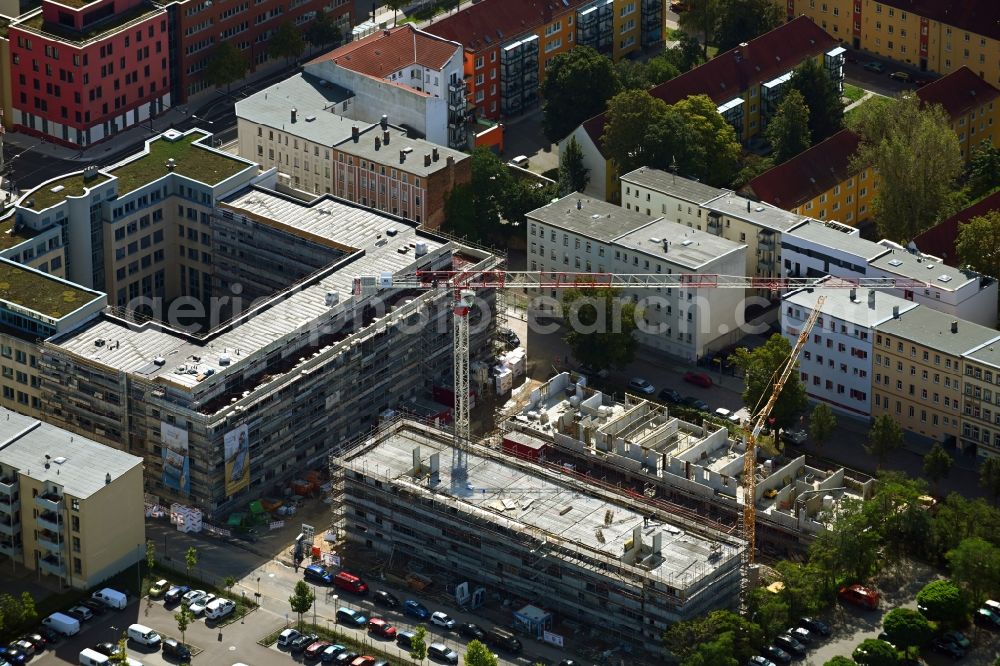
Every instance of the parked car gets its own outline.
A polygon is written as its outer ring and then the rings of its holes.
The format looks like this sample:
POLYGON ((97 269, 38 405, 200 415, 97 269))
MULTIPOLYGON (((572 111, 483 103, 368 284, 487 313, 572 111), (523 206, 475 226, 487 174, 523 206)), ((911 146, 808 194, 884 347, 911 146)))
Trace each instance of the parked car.
POLYGON ((181 601, 182 605, 189 607, 207 594, 204 590, 195 589, 189 591, 182 596, 181 601))
POLYGON ((869 61, 864 64, 863 67, 865 70, 877 73, 883 73, 886 69, 884 64, 876 61, 869 61))
POLYGON ((292 643, 302 635, 296 629, 284 629, 279 635, 277 642, 277 646, 280 648, 290 648, 292 643))
POLYGON ((609 375, 609 371, 606 369, 598 369, 588 365, 581 365, 578 369, 579 373, 591 378, 606 379, 609 375))
POLYGON ((428 609, 419 602, 411 599, 404 600, 403 609, 405 615, 409 615, 421 620, 425 620, 430 617, 430 613, 428 609))
POLYGON ((199 598, 189 605, 189 611, 196 617, 201 615, 205 610, 209 603, 210 603, 216 599, 216 594, 208 593, 199 598))
POLYGON ((429 658, 436 661, 447 664, 458 664, 458 653, 441 643, 431 643, 426 650, 429 658))
POLYGON ((333 663, 339 666, 348 666, 359 656, 358 653, 351 651, 344 651, 339 653, 334 657, 334 661, 333 663))
POLYGON ((779 647, 772 645, 764 649, 764 653, 767 658, 779 664, 791 664, 792 658, 790 654, 779 647))
POLYGON ((113 655, 117 652, 118 648, 117 644, 109 642, 103 642, 95 645, 92 649, 101 654, 109 657, 113 655))
POLYGON ((41 625, 36 628, 36 634, 40 635, 45 641, 47 645, 52 645, 58 642, 62 637, 59 632, 47 626, 41 625))
POLYGON ((328 585, 333 583, 333 576, 323 565, 317 564, 313 564, 306 567, 303 571, 303 576, 305 580, 328 585))
POLYGON ((366 616, 360 612, 344 607, 340 607, 336 612, 336 618, 339 623, 358 628, 363 628, 368 624, 368 620, 366 616))
POLYGON ((374 656, 364 655, 356 658, 351 662, 350 666, 377 666, 378 660, 374 656))
POLYGON ((441 627, 448 630, 453 630, 456 624, 455 620, 442 611, 437 611, 432 613, 430 618, 431 624, 441 627))
POLYGON ((397 640, 396 638, 397 645, 406 650, 412 649, 412 641, 415 636, 415 633, 411 631, 401 631, 397 633, 397 640))
POLYGON ((185 596, 190 590, 189 586, 179 586, 173 587, 164 594, 164 601, 165 605, 171 605, 179 603, 182 599, 184 594, 185 596))
POLYGON ((774 663, 765 657, 760 655, 755 655, 750 658, 746 666, 776 666, 774 663))
POLYGON ((485 636, 485 632, 477 625, 473 623, 463 623, 458 625, 457 630, 460 635, 467 638, 482 641, 485 636))
POLYGON ((804 445, 808 437, 808 433, 802 429, 795 429, 793 430, 782 430, 781 439, 786 443, 798 446, 804 445))
POLYGON ((503 328, 498 330, 498 336, 505 345, 511 349, 519 347, 521 344, 520 340, 516 333, 509 329, 503 328))
POLYGON ((878 608, 880 597, 877 591, 858 584, 841 587, 838 591, 838 595, 841 600, 867 609, 873 610, 878 608))
POLYGON ((88 607, 82 605, 78 605, 68 610, 66 614, 82 622, 85 622, 93 619, 94 615, 88 607))
POLYGON ((385 606, 389 608, 397 608, 400 602, 396 596, 384 590, 375 591, 374 598, 374 602, 379 605, 385 606))
POLYGON ((522 168, 527 169, 529 165, 529 158, 524 155, 518 155, 509 161, 508 164, 514 166, 522 168))
POLYGON ((189 661, 192 655, 190 650, 187 646, 172 638, 165 638, 162 643, 162 651, 164 655, 173 657, 180 661, 185 662, 189 661))
POLYGON ((92 599, 89 599, 81 602, 81 605, 89 609, 93 615, 98 616, 102 615, 107 611, 107 606, 100 602, 92 599))
POLYGON ((27 641, 31 643, 35 649, 35 653, 39 653, 46 649, 48 643, 44 637, 38 633, 32 633, 22 637, 21 640, 27 641))
POLYGON ((794 638, 804 645, 812 642, 812 634, 808 629, 801 627, 794 627, 789 629, 786 633, 794 638))
POLYGON ((964 650, 968 650, 971 646, 971 640, 960 631, 956 630, 945 631, 941 636, 942 639, 953 642, 964 650))
POLYGON ((912 82, 912 76, 908 72, 902 71, 896 71, 889 74, 889 78, 903 82, 912 82))
POLYGON ((297 652, 301 652, 314 643, 320 638, 315 634, 301 634, 291 642, 290 649, 293 653, 297 652))
POLYGON ((977 610, 974 616, 974 621, 977 625, 986 627, 992 629, 1000 629, 1000 615, 988 608, 983 607, 977 610))
POLYGON ((682 400, 682 396, 677 390, 666 388, 660 391, 658 395, 659 400, 669 403, 676 404, 680 403, 682 400))
POLYGON ((396 636, 397 632, 396 628, 389 624, 385 619, 374 617, 369 620, 368 627, 368 631, 373 634, 380 637, 394 640, 396 636))
POLYGON ((704 401, 692 396, 686 396, 681 403, 685 406, 702 411, 709 412, 711 407, 704 401))
POLYGON ((23 639, 18 639, 10 644, 10 649, 16 649, 26 654, 29 658, 35 655, 36 650, 34 644, 23 639))
POLYGON ((235 602, 229 599, 221 598, 217 598, 205 606, 205 614, 206 620, 219 621, 235 611, 236 607, 235 602))
POLYGON ((683 381, 705 388, 711 388, 713 385, 713 381, 707 374, 693 371, 688 371, 683 376, 683 381))
POLYGON ((796 656, 803 656, 806 652, 805 646, 798 640, 794 637, 788 634, 783 634, 776 637, 774 640, 775 645, 784 650, 796 656))
POLYGON ((337 655, 343 652, 347 649, 345 646, 337 644, 327 645, 322 652, 320 656, 320 661, 323 663, 332 663, 337 655))
POLYGON ((315 660, 319 659, 322 653, 330 644, 328 641, 318 640, 312 643, 304 650, 303 655, 304 659, 315 660))
POLYGON ((149 596, 154 599, 162 596, 169 590, 170 586, 167 580, 161 579, 152 584, 149 589, 149 596))
POLYGON ((634 377, 629 379, 628 384, 628 388, 646 395, 650 395, 655 393, 655 387, 646 380, 640 377, 634 377))
POLYGON ((807 616, 806 616, 799 619, 799 626, 804 627, 810 630, 810 632, 824 636, 828 636, 832 633, 830 627, 825 623, 817 619, 807 616))
POLYGON ((949 656, 954 659, 959 659, 965 656, 965 650, 957 644, 945 639, 942 637, 937 637, 931 641, 931 648, 936 652, 949 656))
POLYGON ((13 665, 18 665, 23 664, 30 660, 30 656, 25 653, 24 651, 12 646, 5 648, 0 647, 0 660, 6 661, 13 665))

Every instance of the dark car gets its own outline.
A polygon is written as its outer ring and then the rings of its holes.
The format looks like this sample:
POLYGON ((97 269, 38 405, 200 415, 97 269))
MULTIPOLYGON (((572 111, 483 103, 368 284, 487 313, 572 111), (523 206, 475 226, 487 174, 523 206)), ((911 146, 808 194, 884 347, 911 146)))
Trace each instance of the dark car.
POLYGON ((826 623, 814 618, 806 616, 801 618, 800 619, 798 624, 812 632, 824 636, 829 636, 831 633, 831 629, 826 623))
POLYGON ((297 638, 290 644, 290 652, 301 652, 314 643, 320 638, 315 634, 303 634, 297 638))
POLYGON ((402 648, 408 650, 412 648, 412 641, 415 636, 415 633, 411 631, 401 631, 397 633, 396 643, 402 648))
POLYGON ((686 396, 682 402, 683 405, 702 411, 710 412, 710 406, 702 400, 692 396, 686 396))
POLYGON ((870 71, 877 73, 883 73, 886 69, 884 64, 876 61, 869 61, 864 64, 863 67, 865 70, 870 71))
POLYGON ((351 651, 344 651, 335 656, 333 663, 344 666, 349 666, 359 655, 358 653, 351 651))
POLYGON ((24 636, 20 639, 32 643, 36 653, 43 651, 46 647, 48 643, 44 637, 38 633, 33 633, 24 636))
POLYGON ((338 644, 332 644, 326 646, 319 656, 322 663, 332 663, 335 659, 337 655, 343 652, 347 649, 345 646, 338 644))
POLYGON ((764 656, 765 656, 772 661, 779 664, 790 664, 792 660, 791 655, 787 652, 779 647, 772 645, 764 649, 764 656))
POLYGON ((932 641, 931 646, 934 651, 951 657, 954 659, 959 659, 965 656, 965 650, 955 643, 942 637, 938 637, 932 641))
POLYGON ((0 658, 12 664, 23 664, 30 660, 31 657, 25 651, 11 645, 10 647, 4 648, 2 653, 0 653, 0 658))
POLYGON ((173 605, 179 603, 184 595, 190 591, 190 587, 184 585, 182 586, 174 587, 167 591, 164 596, 164 605, 173 605))
POLYGON ((457 630, 460 635, 467 638, 482 641, 485 636, 484 630, 474 623, 463 623, 458 625, 457 630))
POLYGON ((983 626, 992 629, 1000 629, 1000 615, 987 608, 979 608, 974 616, 974 620, 977 625, 983 626))
POLYGON ((795 638, 787 634, 783 634, 776 637, 774 640, 775 645, 794 655, 803 656, 806 652, 805 646, 795 638))
POLYGON ((322 584, 332 584, 333 580, 333 575, 323 566, 318 564, 314 564, 306 567, 303 571, 303 576, 305 580, 322 584))
POLYGON ((912 82, 912 76, 908 72, 902 71, 897 71, 890 73, 889 78, 899 81, 906 82, 912 82))
POLYGON ((58 632, 46 626, 43 625, 36 628, 35 633, 42 637, 49 646, 59 642, 62 637, 58 632))
POLYGON ((191 658, 191 652, 188 647, 174 639, 167 638, 162 641, 162 651, 165 656, 170 656, 180 661, 189 661, 191 658))
POLYGON ((403 609, 405 614, 412 616, 420 620, 427 620, 430 616, 430 611, 422 604, 414 600, 408 599, 404 601, 403 609))
POLYGON ((452 649, 441 643, 433 643, 428 646, 427 651, 428 657, 432 660, 447 664, 458 664, 458 654, 452 649))
POLYGON ((499 329, 498 336, 503 343, 508 347, 512 349, 520 346, 520 340, 516 333, 509 329, 499 329))
POLYGON ((389 592, 383 590, 375 591, 374 598, 374 603, 391 608, 397 608, 400 604, 399 599, 394 595, 389 592))
POLYGON ((82 602, 81 606, 82 605, 89 609, 95 616, 99 616, 104 614, 107 610, 107 606, 102 603, 95 600, 87 600, 82 602))
POLYGON ((92 613, 89 615, 83 611, 90 611, 84 607, 78 606, 67 610, 66 609, 65 614, 77 620, 82 624, 93 617, 92 613))
POLYGON ((951 630, 943 633, 940 638, 954 643, 964 650, 968 650, 971 646, 971 640, 960 631, 956 630, 951 630))
POLYGON ((678 404, 682 402, 683 398, 679 392, 673 389, 665 388, 659 392, 658 397, 661 401, 674 404, 678 404))
POLYGON ((102 642, 92 647, 92 649, 97 652, 103 655, 111 657, 117 650, 117 646, 115 643, 107 642, 102 642))

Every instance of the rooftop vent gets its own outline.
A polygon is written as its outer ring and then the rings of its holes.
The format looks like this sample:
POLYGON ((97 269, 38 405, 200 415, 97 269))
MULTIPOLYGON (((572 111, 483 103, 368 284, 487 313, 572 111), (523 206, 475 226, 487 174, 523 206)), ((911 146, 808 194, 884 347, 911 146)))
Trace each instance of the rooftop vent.
POLYGON ((951 323, 951 328, 950 326, 951 333, 955 334, 956 333, 958 332, 958 321, 954 319, 951 323))
POLYGON ((176 161, 174 158, 170 158, 166 161, 165 165, 168 171, 174 171, 176 167, 176 161))
POLYGON ((308 122, 312 122, 316 120, 316 116, 314 115, 309 115, 305 117, 305 121, 308 122))
POLYGON ((290 119, 291 123, 296 123, 297 119, 297 109, 293 107, 290 111, 290 119))
POLYGON ((153 359, 153 364, 158 367, 161 367, 165 365, 165 358, 161 356, 158 356, 153 359))
POLYGON ((54 458, 53 457, 52 462, 53 462, 60 465, 64 464, 67 460, 68 459, 64 456, 58 456, 54 458))
POLYGON ((222 367, 230 365, 231 361, 231 357, 227 353, 219 354, 218 361, 218 365, 222 367))
POLYGON ((938 275, 937 280, 943 283, 947 283, 951 281, 952 279, 953 278, 949 275, 943 274, 939 276, 938 275))
POLYGON ((684 239, 686 240, 682 241, 682 245, 686 247, 694 244, 696 242, 695 241, 688 239, 684 239))
POLYGON ((902 261, 897 259, 893 259, 888 262, 890 266, 897 267, 901 266, 902 265, 902 261))

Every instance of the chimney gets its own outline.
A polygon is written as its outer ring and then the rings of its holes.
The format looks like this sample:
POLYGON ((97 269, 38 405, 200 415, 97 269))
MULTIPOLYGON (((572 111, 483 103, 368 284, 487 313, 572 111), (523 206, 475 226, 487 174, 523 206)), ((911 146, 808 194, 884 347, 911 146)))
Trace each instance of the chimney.
POLYGON ((582 208, 582 199, 578 198, 576 201, 576 206, 577 210, 581 210, 582 208))
POLYGON ((383 142, 385 145, 389 145, 390 141, 390 134, 388 131, 384 131, 383 134, 383 142))
POLYGON ((871 310, 875 308, 875 289, 870 289, 868 293, 868 306, 871 310))
POLYGON ((892 315, 893 319, 898 319, 899 317, 899 307, 898 305, 894 305, 892 311, 892 315))
POLYGON ((380 121, 380 125, 382 130, 387 130, 388 126, 388 116, 384 114, 381 117, 380 121))
POLYGON ((405 151, 401 150, 399 152, 399 160, 400 164, 404 163, 405 161, 405 155, 406 157, 405 151))
POLYGON ((665 239, 663 241, 663 250, 666 254, 669 250, 670 241, 665 239))
POLYGON ((431 155, 429 154, 425 154, 424 157, 424 166, 428 168, 431 164, 431 155))
POLYGON ((374 142, 375 150, 378 151, 381 146, 381 141, 379 137, 375 137, 374 142))
POLYGON ((357 143, 359 140, 359 130, 358 126, 354 125, 356 126, 352 126, 352 138, 353 142, 357 143))
POLYGON ((955 334, 956 333, 958 332, 958 321, 954 319, 951 323, 951 333, 955 334))
POLYGON ((448 167, 453 167, 455 162, 454 157, 449 155, 446 159, 446 163, 448 167))
POLYGON ((749 199, 747 199, 747 212, 751 212, 751 203, 749 199))
POLYGON ((432 148, 432 158, 435 163, 439 160, 439 152, 437 147, 432 148))
POLYGON ((856 293, 856 288, 851 288, 850 291, 850 300, 852 303, 855 302, 857 294, 856 293))
POLYGON ((290 120, 292 124, 296 123, 297 117, 297 109, 293 107, 290 112, 290 120))

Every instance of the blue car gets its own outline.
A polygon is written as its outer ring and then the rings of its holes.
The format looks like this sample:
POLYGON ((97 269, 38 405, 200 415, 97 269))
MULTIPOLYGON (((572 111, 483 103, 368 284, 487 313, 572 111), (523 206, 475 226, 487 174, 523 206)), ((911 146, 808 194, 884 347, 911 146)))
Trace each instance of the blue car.
POLYGON ((333 575, 323 566, 316 563, 305 568, 303 573, 304 579, 328 585, 333 583, 333 575))
POLYGON ((421 620, 425 620, 430 617, 430 613, 428 609, 420 603, 414 600, 408 599, 405 600, 403 605, 404 614, 409 615, 421 620))

